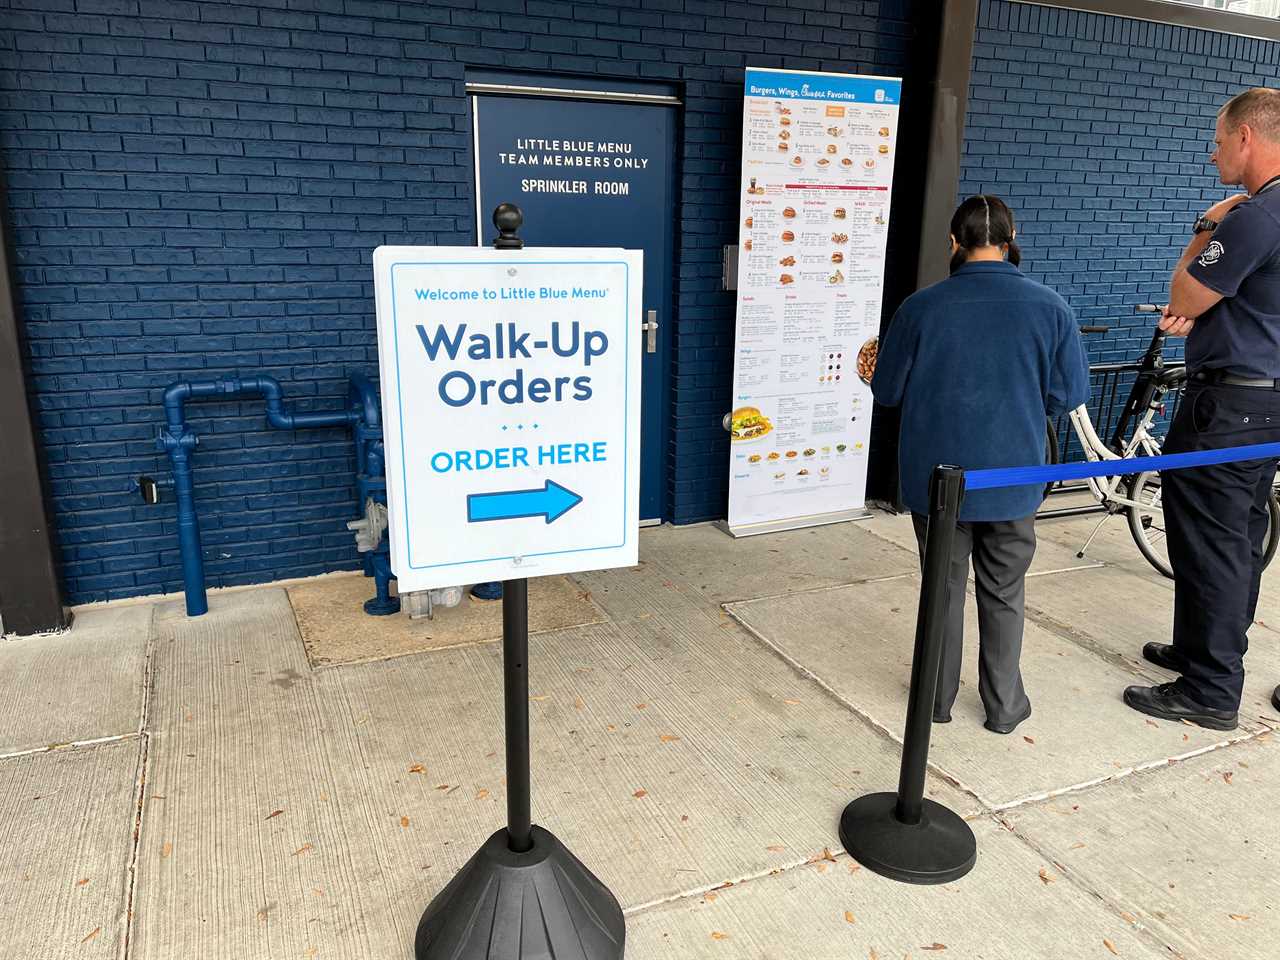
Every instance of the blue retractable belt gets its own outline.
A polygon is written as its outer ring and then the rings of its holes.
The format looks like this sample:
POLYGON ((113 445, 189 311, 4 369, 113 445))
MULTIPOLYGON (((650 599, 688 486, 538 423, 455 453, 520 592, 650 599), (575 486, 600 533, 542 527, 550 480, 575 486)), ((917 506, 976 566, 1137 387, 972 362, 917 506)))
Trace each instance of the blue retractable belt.
POLYGON ((1126 475, 1149 471, 1169 470, 1247 460, 1280 459, 1280 443, 1267 443, 1157 456, 1149 456, 1058 465, 999 468, 965 471, 965 487, 967 491, 1029 485, 1043 485, 1054 481, 1106 476, 1126 475))

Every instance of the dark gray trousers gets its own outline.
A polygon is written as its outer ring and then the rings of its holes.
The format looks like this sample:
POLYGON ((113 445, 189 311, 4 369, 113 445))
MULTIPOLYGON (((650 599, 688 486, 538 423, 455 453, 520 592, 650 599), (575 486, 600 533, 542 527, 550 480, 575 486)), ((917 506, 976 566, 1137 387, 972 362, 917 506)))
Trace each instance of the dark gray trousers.
MULTIPOLYGON (((1033 516, 1011 521, 961 522, 957 526, 951 557, 944 646, 934 707, 935 717, 948 716, 959 689, 962 664, 965 597, 971 555, 974 570, 979 626, 979 692, 989 723, 1008 724, 1023 719, 1031 708, 1021 678, 1020 661, 1024 624, 1025 575, 1034 555, 1036 542, 1033 516)), ((922 562, 924 554, 928 518, 913 513, 913 521, 922 562)))

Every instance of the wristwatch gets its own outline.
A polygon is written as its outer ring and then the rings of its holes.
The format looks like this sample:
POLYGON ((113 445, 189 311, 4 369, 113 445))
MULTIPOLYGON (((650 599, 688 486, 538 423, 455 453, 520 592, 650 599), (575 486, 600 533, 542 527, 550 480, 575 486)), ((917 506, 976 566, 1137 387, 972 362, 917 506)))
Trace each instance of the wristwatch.
POLYGON ((1219 226, 1219 222, 1211 219, 1206 216, 1202 215, 1195 221, 1193 228, 1193 234, 1198 234, 1204 232, 1212 232, 1219 226))

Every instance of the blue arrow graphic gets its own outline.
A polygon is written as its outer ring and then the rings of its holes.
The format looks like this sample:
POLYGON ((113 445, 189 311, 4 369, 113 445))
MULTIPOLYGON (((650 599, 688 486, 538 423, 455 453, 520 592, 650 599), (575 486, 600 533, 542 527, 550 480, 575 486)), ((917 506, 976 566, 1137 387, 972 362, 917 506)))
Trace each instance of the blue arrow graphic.
POLYGON ((552 481, 546 480, 543 488, 467 495, 468 522, 476 522, 535 517, 545 517, 545 522, 550 524, 582 501, 583 497, 552 481))

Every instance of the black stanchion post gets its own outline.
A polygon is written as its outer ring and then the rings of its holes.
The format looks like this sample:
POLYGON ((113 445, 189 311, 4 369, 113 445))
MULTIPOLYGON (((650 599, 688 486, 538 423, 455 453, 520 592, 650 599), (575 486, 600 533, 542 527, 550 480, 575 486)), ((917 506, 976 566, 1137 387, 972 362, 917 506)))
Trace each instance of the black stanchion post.
POLYGON ((529 732, 527 579, 503 581, 503 632, 508 828, 510 850, 517 852, 527 852, 531 847, 531 765, 529 732))
POLYGON ((851 856, 873 871, 899 881, 923 884, 945 883, 966 875, 976 862, 976 842, 971 829, 958 814, 923 796, 934 703, 943 645, 950 559, 964 487, 964 472, 957 467, 938 466, 931 475, 930 510, 898 792, 868 794, 847 805, 840 820, 840 839, 851 856))
MULTIPOLYGON (((426 908, 418 927, 414 945, 417 960, 622 960, 626 927, 620 906, 610 890, 549 831, 532 824, 528 666, 528 581, 524 579, 502 581, 508 827, 493 834, 426 908)), ((518 207, 504 202, 494 211, 493 222, 500 232, 493 245, 500 250, 520 250, 524 244, 516 234, 524 219, 518 207)))

